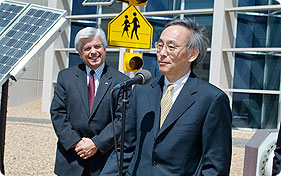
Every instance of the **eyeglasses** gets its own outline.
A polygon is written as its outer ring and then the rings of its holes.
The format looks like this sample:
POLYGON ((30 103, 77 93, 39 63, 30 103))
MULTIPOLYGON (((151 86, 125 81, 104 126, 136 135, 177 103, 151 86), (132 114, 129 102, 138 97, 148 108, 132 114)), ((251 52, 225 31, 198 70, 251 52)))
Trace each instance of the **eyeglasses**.
POLYGON ((186 47, 184 46, 177 46, 177 45, 172 43, 166 44, 165 44, 162 42, 155 42, 155 46, 158 52, 160 52, 164 47, 165 46, 166 51, 172 53, 173 51, 174 53, 176 49, 180 47, 186 47))

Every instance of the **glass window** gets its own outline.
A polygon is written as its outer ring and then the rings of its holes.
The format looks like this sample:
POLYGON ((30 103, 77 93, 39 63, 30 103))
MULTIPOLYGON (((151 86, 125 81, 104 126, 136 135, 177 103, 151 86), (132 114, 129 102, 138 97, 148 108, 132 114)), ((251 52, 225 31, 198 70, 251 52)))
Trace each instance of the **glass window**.
POLYGON ((113 4, 109 6, 107 5, 102 6, 102 13, 104 14, 119 13, 122 11, 122 3, 118 3, 114 2, 113 4))
POLYGON ((236 47, 238 48, 242 48, 247 47, 245 48, 264 47, 280 47, 281 45, 280 41, 281 37, 281 33, 279 32, 281 25, 280 20, 280 16, 281 12, 279 9, 278 11, 274 10, 275 11, 269 11, 247 12, 239 12, 238 14, 237 23, 237 34, 236 47))
MULTIPOLYGON (((235 62, 233 84, 233 88, 240 89, 276 90, 276 91, 280 90, 280 72, 281 62, 279 53, 273 53, 265 52, 267 53, 257 52, 248 53, 235 53, 235 62)), ((281 35, 279 31, 280 27, 280 19, 279 17, 280 11, 275 11, 239 12, 237 17, 237 29, 236 48, 274 47, 280 47, 281 45, 280 41, 281 35)), ((233 105, 232 109, 233 113, 233 125, 237 127, 258 128, 276 128, 277 126, 278 117, 279 95, 259 94, 233 93, 233 105)), ((260 0, 239 0, 239 6, 254 6, 263 5, 278 4, 276 1, 260 0)))
POLYGON ((176 10, 180 10, 180 6, 181 0, 165 0, 157 1, 149 0, 146 7, 146 11, 159 11, 176 10))
POLYGON ((101 26, 100 26, 104 31, 107 37, 108 35, 108 25, 111 20, 112 19, 102 19, 101 22, 101 26))
POLYGON ((185 0, 185 9, 198 9, 213 8, 214 6, 214 0, 185 0))
POLYGON ((277 126, 278 111, 279 95, 254 94, 238 93, 233 93, 233 99, 232 110, 233 118, 232 123, 234 127, 254 128, 271 129, 276 128, 277 126))
POLYGON ((270 90, 280 90, 280 76, 281 72, 280 70, 281 66, 281 62, 280 57, 276 54, 259 54, 261 55, 255 54, 245 54, 237 53, 235 56, 235 64, 233 84, 233 88, 242 89, 247 89, 270 90))
POLYGON ((241 54, 237 53, 235 59, 235 68, 234 73, 233 88, 242 89, 263 89, 264 71, 264 56, 255 55, 241 54))
POLYGON ((261 16, 249 15, 243 14, 239 14, 241 15, 238 15, 237 36, 236 45, 237 48, 243 48, 262 47, 266 47, 266 35, 267 21, 267 17, 261 16))
POLYGON ((108 65, 118 70, 119 62, 119 52, 107 52, 106 54, 106 58, 105 60, 108 65))
POLYGON ((78 53, 69 53, 69 67, 72 66, 77 65, 83 63, 83 61, 80 57, 78 53))
POLYGON ((213 8, 214 2, 214 0, 167 0, 155 1, 149 0, 146 7, 146 11, 160 11, 177 10, 181 10, 181 4, 183 3, 185 9, 200 9, 209 8, 213 8))
POLYGON ((84 1, 81 1, 73 0, 72 5, 72 15, 91 14, 96 14, 96 6, 83 6, 82 3, 84 1))
POLYGON ((269 5, 273 4, 271 5, 279 4, 278 1, 274 0, 239 0, 238 5, 239 6, 252 6, 265 5, 269 5))
POLYGON ((268 34, 267 43, 268 47, 280 47, 281 45, 281 35, 280 30, 281 26, 281 22, 280 18, 281 12, 280 10, 276 11, 270 11, 269 17, 268 20, 268 34))

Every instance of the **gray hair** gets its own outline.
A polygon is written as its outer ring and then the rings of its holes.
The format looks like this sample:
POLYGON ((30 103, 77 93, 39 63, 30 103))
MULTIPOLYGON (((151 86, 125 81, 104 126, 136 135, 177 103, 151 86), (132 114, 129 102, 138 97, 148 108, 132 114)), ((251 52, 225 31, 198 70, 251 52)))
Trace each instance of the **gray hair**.
POLYGON ((80 47, 82 47, 81 44, 82 46, 80 39, 89 38, 91 38, 97 36, 101 38, 102 43, 104 47, 107 47, 107 42, 106 37, 104 32, 101 28, 87 27, 82 29, 76 34, 75 41, 75 47, 78 52, 80 52, 82 48, 80 47))
POLYGON ((188 41, 186 47, 187 45, 186 51, 187 53, 193 48, 197 49, 199 52, 199 54, 196 60, 194 60, 191 64, 191 70, 200 63, 206 54, 209 43, 209 40, 207 36, 207 31, 205 27, 189 19, 176 19, 166 24, 165 29, 170 26, 179 25, 183 26, 190 30, 191 32, 191 34, 188 41))

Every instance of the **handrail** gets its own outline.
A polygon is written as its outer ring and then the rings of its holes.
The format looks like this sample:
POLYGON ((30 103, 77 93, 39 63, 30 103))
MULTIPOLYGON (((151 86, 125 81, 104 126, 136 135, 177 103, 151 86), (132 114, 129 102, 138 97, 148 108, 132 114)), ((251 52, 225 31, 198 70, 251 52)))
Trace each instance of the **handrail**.
POLYGON ((267 48, 227 48, 221 50, 224 52, 281 52, 281 48, 279 47, 269 47, 267 48))
POLYGON ((235 12, 250 11, 257 11, 272 10, 281 10, 281 5, 264 5, 260 6, 247 6, 239 7, 225 8, 225 11, 228 12, 235 12))
POLYGON ((249 89, 224 89, 222 90, 226 92, 239 93, 247 93, 262 94, 270 94, 277 95, 281 94, 281 91, 275 90, 265 90, 249 89))
MULTIPOLYGON (((142 12, 142 15, 147 16, 171 15, 188 14, 209 14, 213 13, 213 9, 211 8, 207 9, 200 9, 182 10, 178 10, 162 11, 146 12, 142 12)), ((104 18, 113 18, 120 14, 118 13, 112 13, 110 14, 97 14, 79 15, 72 15, 66 16, 66 19, 87 19, 104 18)))

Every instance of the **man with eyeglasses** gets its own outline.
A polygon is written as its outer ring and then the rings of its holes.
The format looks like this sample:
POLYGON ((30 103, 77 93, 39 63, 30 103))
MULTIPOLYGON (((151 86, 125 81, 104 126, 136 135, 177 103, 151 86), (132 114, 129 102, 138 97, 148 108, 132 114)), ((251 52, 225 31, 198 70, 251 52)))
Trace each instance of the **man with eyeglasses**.
MULTIPOLYGON (((207 82, 200 80, 193 72, 194 67, 202 60, 206 53, 209 41, 204 27, 188 19, 177 19, 168 23, 165 27, 160 37, 159 41, 155 43, 157 49, 158 67, 163 76, 157 78, 149 84, 144 86, 136 85, 132 91, 129 101, 129 108, 126 120, 125 145, 124 166, 127 176, 199 176, 203 175, 214 176, 228 176, 230 171, 232 145, 231 138, 231 112, 227 95, 221 90, 207 82)), ((113 153, 109 159, 101 175, 116 175, 117 171, 114 171, 115 154, 113 153)))
POLYGON ((113 148, 114 134, 112 130, 112 118, 115 118, 114 123, 119 125, 121 115, 119 109, 122 102, 117 102, 119 91, 113 91, 113 109, 117 115, 111 118, 110 104, 111 96, 111 91, 115 85, 129 78, 128 77, 105 63, 107 42, 105 34, 101 28, 87 27, 80 30, 75 37, 75 48, 84 63, 70 67, 59 72, 50 111, 52 123, 58 139, 54 174, 61 176, 98 176, 113 148))

